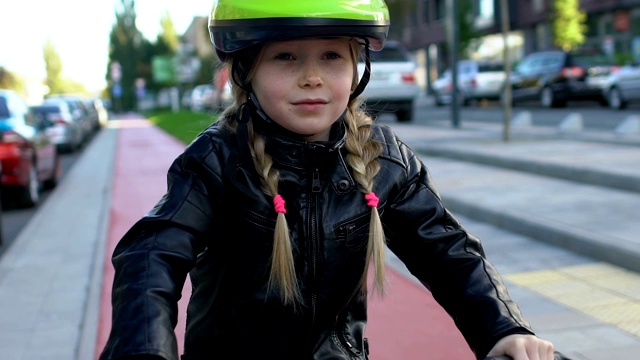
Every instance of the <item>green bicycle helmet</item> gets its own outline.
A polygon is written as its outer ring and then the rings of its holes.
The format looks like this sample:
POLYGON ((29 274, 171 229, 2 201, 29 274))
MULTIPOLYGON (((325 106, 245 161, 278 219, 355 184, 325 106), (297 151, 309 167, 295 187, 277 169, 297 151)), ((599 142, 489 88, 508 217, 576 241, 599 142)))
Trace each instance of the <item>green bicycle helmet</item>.
POLYGON ((210 37, 220 60, 225 61, 231 53, 264 42, 278 40, 286 40, 304 37, 323 36, 349 36, 362 38, 371 50, 378 51, 382 49, 386 40, 390 23, 388 8, 383 0, 313 0, 309 1, 291 0, 215 0, 209 20, 210 37))

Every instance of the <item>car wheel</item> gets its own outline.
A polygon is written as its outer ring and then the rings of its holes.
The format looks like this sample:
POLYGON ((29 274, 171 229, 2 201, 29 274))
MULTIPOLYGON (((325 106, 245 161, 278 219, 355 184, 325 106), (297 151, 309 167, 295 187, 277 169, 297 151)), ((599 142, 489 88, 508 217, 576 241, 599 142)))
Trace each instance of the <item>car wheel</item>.
POLYGON ((18 205, 22 207, 31 207, 35 206, 38 202, 40 197, 40 185, 36 168, 35 164, 32 164, 29 170, 29 177, 27 186, 22 189, 22 193, 18 200, 18 205))
POLYGON ((540 102, 542 106, 546 108, 550 108, 554 106, 555 105, 555 101, 553 92, 551 88, 549 87, 544 87, 541 92, 540 95, 540 102))
POLYGON ((608 103, 609 107, 613 109, 618 110, 626 108, 626 103, 623 99, 621 93, 617 87, 614 87, 609 90, 607 98, 608 98, 608 103))
POLYGON ((434 94, 435 105, 438 107, 440 107, 445 105, 443 101, 441 100, 441 96, 437 93, 434 94))
POLYGON ((47 189, 52 189, 56 187, 57 186, 62 175, 62 164, 59 156, 56 156, 55 164, 54 169, 51 175, 51 177, 44 182, 44 188, 47 189))
POLYGON ((413 105, 412 103, 408 103, 396 111, 396 117, 398 122, 408 122, 412 120, 413 116, 413 105))
POLYGON ((457 104, 462 107, 463 107, 468 105, 468 101, 465 96, 464 93, 460 92, 458 92, 457 95, 457 104))

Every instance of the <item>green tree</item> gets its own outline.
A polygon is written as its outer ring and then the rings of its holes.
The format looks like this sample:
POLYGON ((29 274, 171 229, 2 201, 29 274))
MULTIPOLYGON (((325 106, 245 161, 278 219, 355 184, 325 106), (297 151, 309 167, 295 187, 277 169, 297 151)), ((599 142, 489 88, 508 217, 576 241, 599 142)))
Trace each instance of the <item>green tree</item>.
POLYGON ((158 54, 169 54, 173 55, 177 53, 180 46, 180 40, 176 30, 173 22, 168 11, 166 11, 160 21, 162 31, 158 36, 156 44, 158 54))
POLYGON ((15 74, 11 72, 4 67, 0 66, 0 89, 8 89, 16 91, 20 93, 24 92, 25 86, 23 80, 21 79, 15 74))
POLYGON ((62 76, 62 62, 58 52, 55 47, 54 43, 49 38, 43 46, 43 57, 44 57, 46 73, 45 84, 49 89, 49 94, 57 94, 64 93, 64 88, 62 76))
MULTIPOLYGON (((470 49, 474 44, 476 39, 478 39, 482 34, 475 30, 473 6, 472 0, 457 0, 456 8, 457 12, 455 21, 457 25, 458 35, 458 58, 466 58, 470 49)), ((446 42, 443 47, 445 52, 449 52, 450 43, 446 42)), ((447 26, 445 31, 449 32, 449 26, 447 26)), ((446 38, 449 39, 449 33, 446 38)))
POLYGON ((155 57, 161 57, 166 59, 170 59, 174 58, 180 46, 180 40, 172 20, 168 11, 160 18, 161 32, 157 37, 155 43, 145 49, 145 53, 143 57, 143 61, 146 67, 149 71, 145 75, 145 79, 149 85, 149 90, 158 90, 163 87, 174 86, 176 85, 175 80, 173 81, 159 83, 154 80, 152 64, 155 57))
POLYGON ((67 93, 86 94, 89 93, 82 84, 64 77, 63 74, 63 67, 61 59, 57 50, 54 44, 51 40, 47 40, 43 47, 43 56, 45 64, 45 69, 46 73, 45 84, 49 89, 49 94, 63 94, 67 93))
POLYGON ((553 5, 553 12, 551 22, 552 31, 554 44, 566 51, 573 49, 582 45, 585 41, 585 34, 587 30, 586 19, 586 13, 580 7, 579 0, 554 0, 553 5))
POLYGON ((107 72, 107 79, 109 82, 109 88, 113 103, 117 110, 131 110, 135 109, 137 104, 135 84, 136 79, 144 75, 145 64, 143 61, 143 55, 146 47, 149 46, 148 42, 137 28, 136 23, 135 0, 120 0, 120 8, 116 10, 116 22, 113 27, 110 34, 109 62, 107 72), (114 75, 112 72, 114 63, 120 64, 120 75, 117 84, 114 81, 114 75), (114 92, 115 89, 119 90, 114 92))
POLYGON ((457 19, 459 35, 459 54, 464 57, 475 40, 479 37, 479 33, 475 30, 473 22, 473 5, 471 0, 459 0, 457 10, 457 19))

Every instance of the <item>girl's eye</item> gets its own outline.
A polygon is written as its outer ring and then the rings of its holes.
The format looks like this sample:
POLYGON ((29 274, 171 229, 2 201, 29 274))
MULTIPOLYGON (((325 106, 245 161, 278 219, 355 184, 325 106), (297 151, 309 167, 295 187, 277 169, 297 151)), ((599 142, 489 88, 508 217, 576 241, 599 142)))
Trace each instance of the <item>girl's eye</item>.
POLYGON ((325 54, 325 58, 330 59, 337 59, 341 58, 341 55, 339 53, 335 52, 329 52, 325 54))
POLYGON ((278 60, 293 60, 294 58, 292 54, 288 53, 279 53, 281 54, 277 54, 274 58, 278 60))

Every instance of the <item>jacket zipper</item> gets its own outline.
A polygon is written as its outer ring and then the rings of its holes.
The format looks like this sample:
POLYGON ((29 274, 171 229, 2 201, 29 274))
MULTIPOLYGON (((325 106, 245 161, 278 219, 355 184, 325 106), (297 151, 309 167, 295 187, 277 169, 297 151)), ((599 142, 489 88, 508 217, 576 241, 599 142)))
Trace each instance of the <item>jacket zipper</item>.
POLYGON ((318 233, 317 200, 318 194, 321 188, 320 183, 319 169, 314 167, 312 174, 312 182, 310 207, 311 211, 310 220, 310 231, 312 255, 311 257, 312 271, 312 277, 314 284, 312 291, 311 303, 312 319, 312 323, 315 323, 317 294, 315 285, 317 260, 318 246, 318 233))
POLYGON ((343 348, 346 351, 353 357, 358 358, 362 355, 362 352, 355 347, 347 338, 348 336, 346 328, 341 335, 340 331, 334 330, 334 335, 338 340, 339 343, 343 348))

